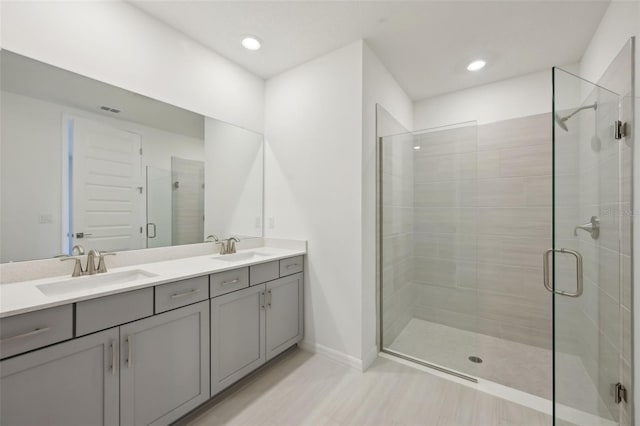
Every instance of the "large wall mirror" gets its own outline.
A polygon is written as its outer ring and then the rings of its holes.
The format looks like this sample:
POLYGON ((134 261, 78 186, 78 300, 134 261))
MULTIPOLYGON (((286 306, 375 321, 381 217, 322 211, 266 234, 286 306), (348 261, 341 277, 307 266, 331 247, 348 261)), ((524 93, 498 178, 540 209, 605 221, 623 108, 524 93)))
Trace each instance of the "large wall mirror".
POLYGON ((0 53, 1 98, 0 171, 0 262, 41 259, 72 253, 72 246, 81 245, 86 249, 115 251, 200 243, 211 233, 223 238, 232 235, 244 238, 263 236, 263 135, 207 117, 7 51, 3 49, 0 53))

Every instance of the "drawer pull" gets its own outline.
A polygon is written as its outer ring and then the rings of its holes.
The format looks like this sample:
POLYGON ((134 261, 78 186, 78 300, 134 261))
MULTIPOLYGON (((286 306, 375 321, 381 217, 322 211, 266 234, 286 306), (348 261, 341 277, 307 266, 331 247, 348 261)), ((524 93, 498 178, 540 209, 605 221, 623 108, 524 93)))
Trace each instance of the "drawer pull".
POLYGON ((287 269, 299 266, 299 263, 295 263, 287 265, 286 266, 287 269))
POLYGON ((115 347, 115 343, 113 340, 110 344, 111 356, 111 372, 113 376, 115 376, 117 372, 116 371, 117 355, 115 347))
POLYGON ((130 368, 133 366, 133 336, 129 335, 126 339, 128 352, 127 359, 127 367, 130 368))
POLYGON ((183 297, 192 295, 197 293, 201 291, 200 290, 199 288, 195 289, 192 289, 192 290, 181 293, 172 294, 170 297, 172 299, 182 298, 183 297))
POLYGON ((240 278, 236 278, 236 279, 229 281, 224 281, 220 284, 223 286, 225 285, 234 284, 240 282, 240 278))
POLYGON ((29 332, 1 339, 0 338, 0 343, 6 343, 6 342, 18 339, 35 336, 36 335, 41 334, 50 330, 50 328, 48 327, 44 327, 42 328, 37 328, 29 332))
POLYGON ((269 308, 271 308, 272 296, 272 291, 270 290, 268 290, 267 295, 267 304, 269 308))

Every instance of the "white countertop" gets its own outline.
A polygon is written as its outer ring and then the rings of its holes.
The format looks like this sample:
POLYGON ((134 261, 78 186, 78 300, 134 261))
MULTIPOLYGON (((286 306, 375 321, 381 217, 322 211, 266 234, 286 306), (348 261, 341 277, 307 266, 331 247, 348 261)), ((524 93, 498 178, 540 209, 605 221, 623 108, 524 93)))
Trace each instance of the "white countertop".
POLYGON ((134 265, 111 269, 105 274, 72 278, 68 276, 62 276, 0 285, 0 318, 100 297, 129 291, 175 281, 272 261, 299 255, 306 254, 306 250, 269 247, 260 247, 246 250, 238 250, 238 253, 249 252, 254 252, 262 254, 259 259, 242 260, 234 262, 227 262, 218 259, 226 256, 210 254, 206 255, 152 263, 134 265), (141 270, 154 275, 150 277, 126 283, 120 283, 105 285, 95 288, 84 289, 63 294, 55 295, 46 295, 39 290, 38 286, 73 280, 82 280, 88 278, 107 275, 130 270, 141 270))

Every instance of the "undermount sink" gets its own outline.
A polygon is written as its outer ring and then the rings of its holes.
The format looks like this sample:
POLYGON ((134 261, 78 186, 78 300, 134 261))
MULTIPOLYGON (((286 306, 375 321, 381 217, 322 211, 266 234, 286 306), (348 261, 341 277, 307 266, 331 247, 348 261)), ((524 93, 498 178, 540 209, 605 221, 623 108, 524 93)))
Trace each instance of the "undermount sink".
POLYGON ((45 296, 51 296, 62 295, 79 291, 89 290, 119 284, 131 283, 140 280, 144 280, 158 275, 142 270, 137 269, 126 271, 94 275, 72 278, 67 280, 38 285, 36 286, 45 296))
POLYGON ((231 263, 235 262, 248 261, 255 261, 260 260, 270 255, 271 254, 253 251, 249 251, 247 252, 242 252, 233 254, 223 255, 213 257, 214 260, 217 260, 231 263))

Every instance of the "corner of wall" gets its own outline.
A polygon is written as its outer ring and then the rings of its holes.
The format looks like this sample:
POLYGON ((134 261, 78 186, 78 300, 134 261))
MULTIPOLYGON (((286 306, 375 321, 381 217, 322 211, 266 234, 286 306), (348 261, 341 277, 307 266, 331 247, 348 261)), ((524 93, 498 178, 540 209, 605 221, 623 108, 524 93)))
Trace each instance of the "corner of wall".
POLYGON ((301 346, 314 352, 323 353, 347 365, 361 368, 361 230, 358 226, 361 214, 362 100, 362 39, 299 65, 267 80, 265 111, 265 137, 268 142, 265 152, 265 215, 268 224, 273 217, 276 226, 266 230, 267 235, 308 240, 308 267, 305 273, 305 339, 301 346))
POLYGON ((361 230, 361 305, 361 348, 362 368, 366 369, 376 359, 378 350, 377 333, 377 189, 376 178, 377 174, 376 105, 380 104, 406 128, 411 129, 413 125, 413 102, 398 83, 386 66, 382 63, 368 43, 362 42, 362 171, 361 230))

